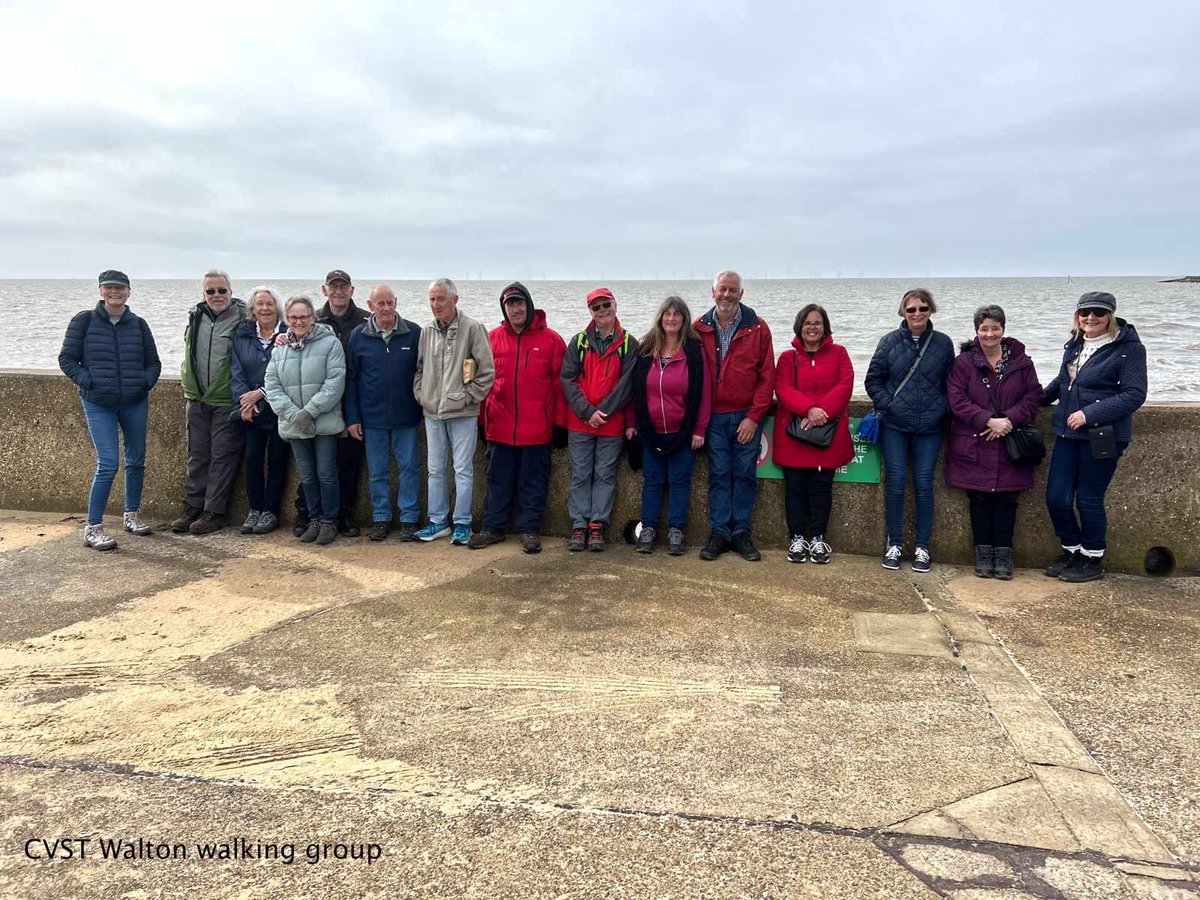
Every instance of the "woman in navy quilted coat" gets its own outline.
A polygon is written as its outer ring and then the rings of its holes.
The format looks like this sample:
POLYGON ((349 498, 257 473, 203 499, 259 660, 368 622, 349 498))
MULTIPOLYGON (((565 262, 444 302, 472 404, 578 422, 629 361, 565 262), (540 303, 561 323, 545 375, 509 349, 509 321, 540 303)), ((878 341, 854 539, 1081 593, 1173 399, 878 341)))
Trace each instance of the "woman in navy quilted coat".
POLYGON ((162 366, 148 325, 127 306, 131 285, 125 273, 108 269, 99 276, 100 300, 94 308, 75 314, 68 326, 59 356, 60 369, 77 385, 97 460, 89 496, 87 520, 83 536, 84 545, 99 550, 114 550, 118 543, 104 531, 103 516, 118 466, 118 428, 124 440, 125 486, 123 528, 134 535, 148 535, 153 530, 140 519, 139 512, 143 481, 149 391, 158 381, 162 366))
POLYGON ((950 337, 934 330, 930 317, 938 310, 930 291, 916 288, 904 293, 898 312, 904 320, 899 328, 881 338, 869 365, 864 384, 877 413, 882 413, 879 441, 885 465, 885 515, 887 540, 882 562, 885 569, 899 570, 904 540, 904 495, 910 460, 916 511, 915 550, 911 568, 915 572, 928 572, 931 566, 929 547, 934 515, 933 474, 942 440, 944 421, 949 411, 945 385, 956 354, 950 337))

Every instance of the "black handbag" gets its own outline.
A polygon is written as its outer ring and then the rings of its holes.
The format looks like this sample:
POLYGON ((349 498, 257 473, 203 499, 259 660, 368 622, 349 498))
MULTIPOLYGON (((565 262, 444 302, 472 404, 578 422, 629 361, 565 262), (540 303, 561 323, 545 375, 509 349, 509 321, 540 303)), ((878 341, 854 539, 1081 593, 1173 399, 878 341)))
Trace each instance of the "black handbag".
MULTIPOLYGON (((786 427, 786 435, 819 448, 826 448, 831 445, 841 416, 828 419, 824 425, 803 428, 802 424, 804 417, 792 412, 786 427)), ((796 351, 797 361, 793 368, 793 375, 794 387, 798 387, 797 374, 800 354, 796 351)))
MULTIPOLYGON (((1045 444, 1040 430, 1032 424, 1014 426, 1009 434, 1005 435, 1003 439, 1004 446, 1010 461, 1019 466, 1034 467, 1039 466, 1046 456, 1045 444)), ((983 379, 997 417, 1003 416, 989 378, 983 379)))
POLYGON ((1087 432, 1092 458, 1097 459, 1108 459, 1118 455, 1117 447, 1113 425, 1099 425, 1088 428, 1087 432))

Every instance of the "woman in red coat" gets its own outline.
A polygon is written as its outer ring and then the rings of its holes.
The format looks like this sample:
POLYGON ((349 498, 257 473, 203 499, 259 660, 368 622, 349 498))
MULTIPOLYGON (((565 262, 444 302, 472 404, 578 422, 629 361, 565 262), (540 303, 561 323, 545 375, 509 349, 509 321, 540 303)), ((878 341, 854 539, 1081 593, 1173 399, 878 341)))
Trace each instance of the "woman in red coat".
POLYGON ((968 491, 975 553, 975 575, 1009 580, 1013 573, 1013 536, 1019 491, 1033 488, 1033 467, 1016 465, 1009 457, 1002 439, 1016 426, 1034 423, 1042 391, 1033 365, 1020 341, 1004 336, 1006 314, 998 305, 979 307, 974 316, 976 339, 964 345, 953 365, 947 384, 948 400, 953 417, 945 464, 946 483, 968 491))
POLYGON ((790 537, 788 559, 793 562, 828 563, 832 550, 825 537, 832 505, 832 486, 835 470, 852 459, 854 452, 846 413, 854 379, 853 366, 845 348, 833 342, 827 311, 817 304, 807 304, 795 318, 793 349, 785 352, 777 360, 775 390, 778 401, 773 434, 773 461, 783 469, 785 478, 785 507, 790 537), (835 422, 832 440, 825 448, 787 435, 787 425, 793 415, 800 417, 800 428, 807 429, 835 422))

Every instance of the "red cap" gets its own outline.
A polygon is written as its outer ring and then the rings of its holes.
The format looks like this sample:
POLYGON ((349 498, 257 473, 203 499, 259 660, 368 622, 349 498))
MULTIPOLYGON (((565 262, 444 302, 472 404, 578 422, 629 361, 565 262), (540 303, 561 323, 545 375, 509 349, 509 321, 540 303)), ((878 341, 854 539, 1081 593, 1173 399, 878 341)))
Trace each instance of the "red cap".
POLYGON ((597 299, 603 298, 611 300, 615 302, 615 298, 610 289, 606 287, 598 287, 587 294, 586 303, 590 307, 593 301, 597 299))

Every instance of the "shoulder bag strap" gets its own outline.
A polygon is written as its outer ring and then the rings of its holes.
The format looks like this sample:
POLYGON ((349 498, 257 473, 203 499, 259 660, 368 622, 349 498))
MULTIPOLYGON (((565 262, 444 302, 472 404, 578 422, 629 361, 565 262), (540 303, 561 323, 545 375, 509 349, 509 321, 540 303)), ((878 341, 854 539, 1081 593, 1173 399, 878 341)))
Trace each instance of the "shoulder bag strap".
POLYGON ((894 401, 896 397, 902 389, 908 382, 917 369, 923 356, 933 340, 931 336, 921 348, 914 362, 894 392, 888 406, 894 401))

